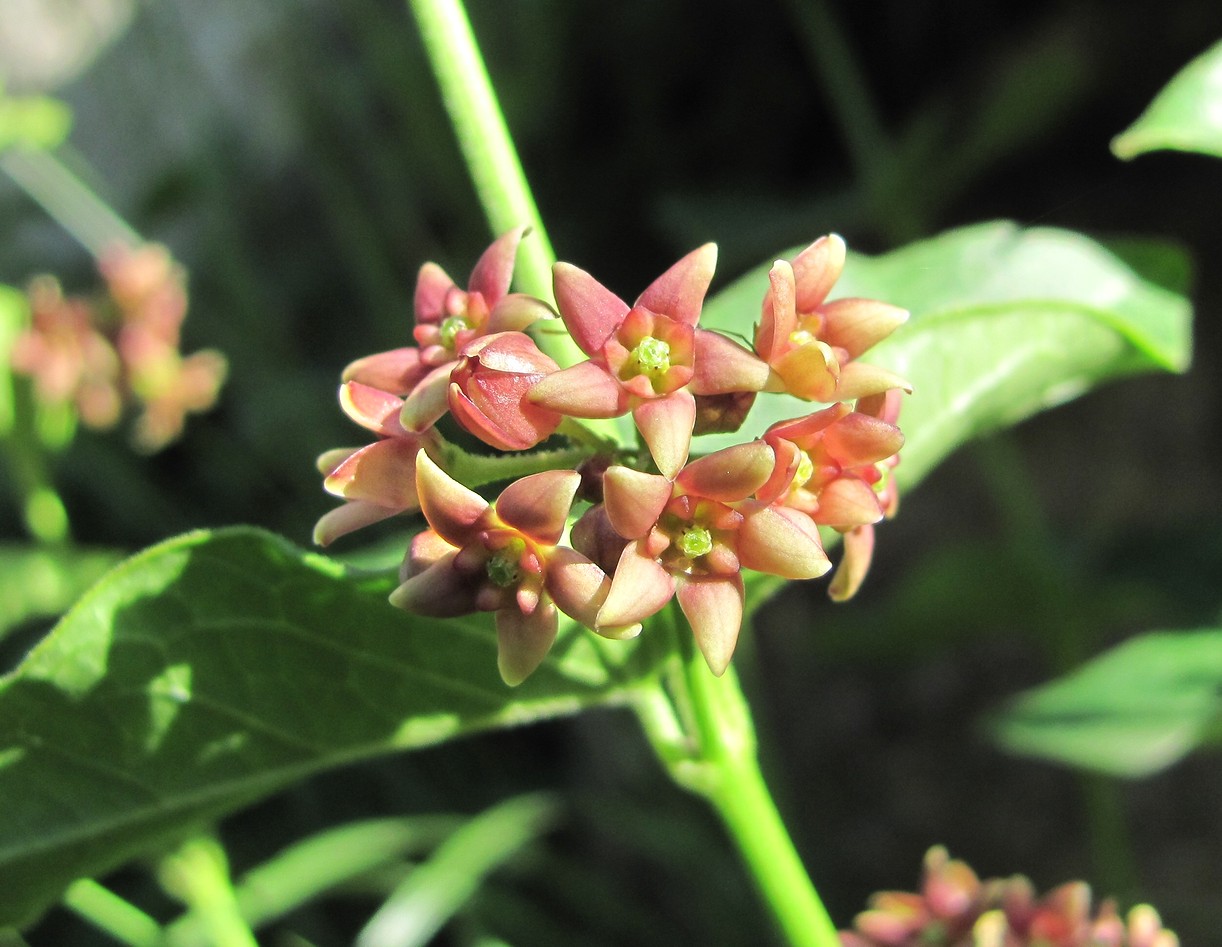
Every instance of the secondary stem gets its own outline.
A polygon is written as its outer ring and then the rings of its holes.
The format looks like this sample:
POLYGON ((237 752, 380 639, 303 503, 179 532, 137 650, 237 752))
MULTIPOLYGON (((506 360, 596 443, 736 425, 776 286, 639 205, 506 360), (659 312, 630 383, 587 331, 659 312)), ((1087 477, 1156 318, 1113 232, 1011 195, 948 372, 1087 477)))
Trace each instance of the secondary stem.
POLYGON ((69 886, 63 897, 64 906, 121 942, 132 947, 153 947, 161 942, 162 931, 158 922, 132 904, 96 882, 88 879, 81 879, 69 886))
MULTIPOLYGON (((674 667, 664 683, 660 680, 636 705, 639 719, 656 750, 676 782, 704 796, 716 808, 788 942, 796 947, 840 947, 838 932, 809 878, 768 789, 759 766, 754 730, 747 703, 732 667, 720 678, 714 677, 684 630, 676 628, 674 637, 682 662, 674 667)), ((675 615, 675 625, 683 621, 675 615)))
POLYGON ((179 898, 200 917, 210 936, 210 942, 218 947, 258 947, 257 941, 240 911, 229 875, 226 857, 219 843, 212 838, 200 837, 187 842, 175 853, 163 861, 161 868, 162 882, 166 889, 179 898))

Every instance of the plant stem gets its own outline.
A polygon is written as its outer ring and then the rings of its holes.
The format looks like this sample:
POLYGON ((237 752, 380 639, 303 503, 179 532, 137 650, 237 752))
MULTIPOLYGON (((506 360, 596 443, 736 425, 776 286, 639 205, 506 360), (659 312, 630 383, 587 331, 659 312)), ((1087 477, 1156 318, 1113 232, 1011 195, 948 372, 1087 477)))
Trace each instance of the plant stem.
POLYGON ((0 154, 0 167, 58 223, 97 259, 114 245, 133 247, 143 242, 139 235, 83 182, 51 153, 41 149, 17 146, 0 154))
POLYGON ((64 906, 117 940, 132 947, 153 947, 160 943, 162 933, 160 925, 151 917, 132 904, 91 879, 81 879, 69 886, 63 897, 64 906))
POLYGON ((840 947, 839 934, 807 873, 780 816, 759 767, 755 735, 748 705, 732 667, 720 678, 714 677, 687 635, 680 629, 675 641, 680 654, 664 685, 661 680, 637 702, 636 709, 645 731, 676 782, 706 797, 717 810, 787 940, 796 947, 840 947))
POLYGON ((520 247, 517 273, 522 290, 545 300, 552 300, 550 269, 555 257, 500 108, 461 0, 409 0, 461 149, 493 233, 498 235, 526 223, 534 229, 520 247))
POLYGON ((161 880, 166 890, 180 899, 201 919, 210 936, 209 942, 217 947, 259 947, 248 924, 241 914, 229 875, 226 855, 217 840, 207 837, 199 837, 186 842, 178 851, 164 860, 161 865, 161 880))

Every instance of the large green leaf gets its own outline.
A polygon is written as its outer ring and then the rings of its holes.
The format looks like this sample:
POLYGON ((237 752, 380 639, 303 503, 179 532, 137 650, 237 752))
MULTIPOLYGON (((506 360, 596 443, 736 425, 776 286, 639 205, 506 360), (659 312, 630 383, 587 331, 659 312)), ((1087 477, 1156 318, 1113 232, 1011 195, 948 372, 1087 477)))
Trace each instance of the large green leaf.
MULTIPOLYGON (((29 919, 75 877, 96 873, 317 771, 369 756, 434 743, 483 728, 510 725, 627 699, 660 661, 660 638, 647 632, 633 642, 610 642, 566 625, 551 657, 521 688, 507 689, 496 676, 494 635, 486 616, 441 622, 409 617, 386 605, 392 576, 352 570, 255 529, 195 533, 166 543, 127 562, 96 586, 0 688, 0 924, 29 919)), ((915 318, 880 351, 878 359, 907 374, 919 386, 901 418, 908 437, 902 469, 910 486, 966 437, 1027 415, 1109 376, 1145 369, 1182 367, 1187 358, 1187 304, 1179 297, 1141 280, 1111 255, 1081 236, 992 224, 946 235, 879 259, 853 258, 845 289, 911 306, 915 318)), ((734 286, 707 307, 716 325, 748 333, 766 282, 760 273, 752 284, 734 286)), ((810 409, 790 399, 761 397, 756 412, 786 418, 810 409)))
MULTIPOLYGON (((906 325, 867 354, 864 360, 896 371, 913 383, 914 393, 906 398, 899 421, 908 438, 896 476, 909 487, 957 446, 985 432, 1011 424, 1075 396, 1106 379, 1149 370, 1184 370, 1190 358, 1191 307, 1185 298, 1143 278, 1099 244, 1080 234, 1052 229, 1023 230, 1003 221, 953 231, 876 258, 851 254, 834 295, 871 297, 906 307, 913 315, 906 325)), ((701 319, 705 326, 749 337, 767 285, 769 263, 736 282, 709 303, 701 319)), ((787 396, 761 395, 739 435, 714 435, 697 441, 700 451, 728 445, 746 434, 757 435, 770 423, 810 412, 811 405, 787 396)), ((1145 248, 1156 256, 1177 256, 1175 250, 1152 243, 1145 248)))
POLYGON ((1186 65, 1159 93, 1136 122, 1113 140, 1111 149, 1119 158, 1128 159, 1147 152, 1163 149, 1196 152, 1222 157, 1222 41, 1186 65))
POLYGON ((1152 633, 1135 638, 1102 655, 1067 676, 1018 696, 990 725, 1000 744, 1012 751, 1125 777, 1147 776, 1169 766, 1217 734, 1222 718, 1222 630, 1212 629, 1194 632, 1152 633))

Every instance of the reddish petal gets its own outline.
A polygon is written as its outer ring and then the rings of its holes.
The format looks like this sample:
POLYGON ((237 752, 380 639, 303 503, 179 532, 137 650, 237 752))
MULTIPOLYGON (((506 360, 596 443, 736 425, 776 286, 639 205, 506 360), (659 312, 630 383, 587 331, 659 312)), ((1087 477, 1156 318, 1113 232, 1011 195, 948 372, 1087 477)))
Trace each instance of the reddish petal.
POLYGON ((796 287, 796 308, 799 313, 811 313, 822 304, 843 270, 846 254, 846 247, 842 238, 835 234, 830 234, 817 240, 797 256, 792 263, 796 287))
POLYGON ((776 458, 773 470, 769 478, 756 492, 757 498, 765 504, 771 504, 788 492, 801 462, 801 453, 797 446, 787 439, 776 437, 769 439, 776 458))
POLYGON ((388 509, 399 511, 418 508, 419 504, 416 489, 416 457, 420 446, 403 438, 381 439, 356 451, 334 468, 324 481, 324 487, 328 492, 346 499, 370 501, 388 509))
POLYGON ((660 472, 666 477, 672 479, 680 472, 688 457, 696 413, 694 396, 687 389, 681 389, 663 397, 642 401, 633 411, 634 420, 660 472))
POLYGON ((769 365, 739 343, 715 332, 697 329, 695 333, 694 377, 690 386, 695 395, 708 395, 735 392, 762 391, 767 385, 770 373, 769 365))
POLYGON ((446 413, 448 406, 448 395, 449 377, 457 362, 451 361, 434 368, 416 387, 406 398, 400 416, 400 422, 407 431, 422 432, 429 428, 446 413))
POLYGON ((743 582, 740 573, 729 576, 684 576, 678 583, 677 596, 680 606, 692 629, 697 645, 714 675, 721 676, 729 664, 736 645, 742 621, 744 594, 743 582))
POLYGON ((575 470, 550 470, 530 475, 513 483, 502 492, 494 504, 497 515, 504 523, 543 545, 553 546, 560 541, 574 496, 581 480, 580 474, 575 470))
POLYGON ((911 394, 912 390, 911 382, 887 370, 859 362, 853 361, 842 367, 836 391, 836 398, 849 401, 882 393, 894 389, 899 389, 911 394))
POLYGON ((678 476, 676 482, 681 489, 687 493, 724 502, 734 502, 745 499, 763 486, 772 474, 776 465, 776 456, 772 448, 760 439, 720 450, 689 463, 678 476))
POLYGON ((504 451, 524 451, 547 439, 557 428, 561 419, 559 414, 535 406, 524 400, 531 383, 530 377, 517 376, 499 379, 477 378, 467 381, 469 395, 453 382, 449 387, 448 406, 456 421, 466 430, 491 446, 504 451))
POLYGON ((398 419, 404 404, 403 400, 383 390, 355 381, 349 381, 340 387, 339 398, 342 410, 352 420, 364 427, 384 436, 402 435, 406 432, 398 419))
POLYGON ((689 253, 654 281, 638 298, 637 305, 646 307, 655 313, 667 315, 680 322, 693 326, 697 323, 706 293, 714 273, 717 257, 716 244, 709 243, 689 253))
POLYGON ((471 274, 467 291, 481 294, 486 304, 490 309, 496 306, 507 294, 511 283, 515 258, 518 246, 527 228, 519 227, 499 237, 481 256, 471 274))
POLYGON ((595 355, 622 322, 630 307, 586 272, 567 263, 556 263, 553 268, 553 287, 561 317, 578 347, 588 355, 595 355))
POLYGON ((627 539, 638 539, 646 536, 656 523, 666 504, 672 497, 673 489, 671 481, 662 476, 647 473, 621 466, 611 466, 605 473, 603 478, 604 510, 612 526, 619 535, 627 539))
POLYGON ((801 399, 825 402, 840 400, 837 385, 842 371, 835 354, 827 344, 812 339, 791 349, 773 363, 777 372, 784 381, 786 391, 801 399))
POLYGON ((327 450, 316 459, 315 465, 317 470, 324 476, 331 474, 338 465, 362 448, 342 447, 327 450))
POLYGON ((321 546, 326 546, 341 536, 395 515, 403 511, 398 509, 389 509, 366 501, 350 501, 330 511, 319 519, 314 529, 313 536, 314 543, 321 546))
POLYGON ((806 514, 752 503, 743 506, 744 520, 738 532, 738 554, 743 567, 791 579, 806 579, 824 575, 832 565, 823 550, 813 523, 806 529, 797 518, 806 514))
POLYGON ((627 397, 620 384, 595 362, 585 361, 547 376, 535 384, 528 394, 529 401, 542 408, 568 416, 580 418, 611 418, 620 416, 627 411, 627 397))
POLYGON ((542 662, 553 645, 558 627, 558 617, 555 607, 550 603, 546 603, 533 610, 530 615, 525 615, 516 608, 503 608, 494 613, 498 642, 498 668, 504 682, 510 686, 516 686, 526 679, 542 662))
POLYGON ((787 261, 776 261, 769 273, 770 287, 763 304, 760 323, 755 332, 755 347, 761 357, 769 363, 774 363, 786 350, 789 344, 789 338, 798 326, 795 305, 795 287, 793 269, 787 261))
MULTIPOLYGON (((560 610, 588 628, 594 629, 597 623, 597 615, 610 590, 611 580, 602 569, 575 550, 558 546, 549 557, 545 581, 547 590, 560 610)), ((640 633, 641 624, 635 623, 624 626, 612 626, 598 629, 598 633, 605 637, 620 639, 635 637, 640 633)))
POLYGON ((770 441, 777 437, 792 441, 808 450, 818 434, 852 411, 851 406, 843 403, 838 403, 801 417, 778 422, 770 426, 765 433, 765 438, 770 441))
POLYGON ((391 593, 389 600, 392 605, 416 614, 440 618, 455 617, 477 611, 476 602, 480 587, 471 575, 460 571, 454 567, 454 553, 443 557, 421 572, 407 579, 391 593))
POLYGON ((459 550, 446 541, 431 529, 426 529, 415 535, 410 543, 400 570, 400 583, 420 573, 445 557, 456 554, 459 550))
POLYGON ((421 361, 419 348, 411 346, 374 354, 353 361, 342 372, 342 380, 358 382, 397 395, 404 395, 412 390, 428 369, 421 361))
POLYGON ((904 436, 899 428, 876 417, 860 412, 852 412, 828 428, 823 437, 828 451, 838 462, 847 467, 876 463, 892 456, 900 451, 904 442, 904 436))
POLYGON ((626 546, 617 566, 608 595, 597 615, 596 629, 631 626, 662 609, 675 593, 674 578, 654 559, 641 552, 646 540, 638 540, 626 546))
POLYGON ((433 323, 440 322, 444 315, 445 302, 447 295, 455 286, 453 280, 436 264, 430 262, 423 265, 418 274, 414 297, 414 308, 416 323, 433 323))
POLYGON ((421 507, 430 526, 444 539, 457 547, 467 546, 475 537, 475 527, 490 506, 482 497, 455 481, 421 450, 416 459, 416 484, 421 507))
POLYGON ((829 303, 823 307, 824 327, 820 337, 830 345, 843 348, 849 353, 850 357, 855 358, 892 333, 910 317, 907 311, 891 305, 873 300, 857 298, 846 298, 829 303))
POLYGON ((818 507, 812 518, 819 524, 840 529, 846 529, 877 522, 883 518, 883 512, 877 495, 872 488, 861 479, 851 476, 835 478, 818 492, 818 507))
POLYGON ((556 319, 556 314, 547 303, 529 295, 515 293, 506 297, 492 310, 484 331, 489 334, 505 331, 521 331, 540 319, 556 319))

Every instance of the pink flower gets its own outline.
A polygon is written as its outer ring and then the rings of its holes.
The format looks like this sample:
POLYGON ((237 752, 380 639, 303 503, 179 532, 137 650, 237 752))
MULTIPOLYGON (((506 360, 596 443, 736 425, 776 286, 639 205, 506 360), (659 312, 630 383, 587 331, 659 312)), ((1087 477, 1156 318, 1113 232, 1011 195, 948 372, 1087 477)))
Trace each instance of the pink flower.
MULTIPOLYGON (((390 597, 394 605, 425 616, 448 617, 479 611, 495 611, 500 673, 507 684, 517 685, 538 667, 552 646, 558 627, 557 609, 588 626, 593 626, 598 609, 609 592, 610 580, 592 561, 559 543, 581 475, 572 470, 550 470, 528 476, 508 486, 492 504, 450 478, 422 451, 416 459, 416 490, 430 528, 414 540, 404 568, 404 581, 390 597)), ((625 623, 607 632, 616 638, 639 634, 640 624, 625 623)))
POLYGON ((425 263, 419 271, 414 300, 415 324, 413 335, 417 344, 361 358, 346 367, 342 380, 355 381, 405 397, 402 421, 407 430, 422 431, 433 425, 446 411, 450 373, 458 364, 461 350, 479 337, 500 332, 523 329, 538 319, 554 315, 543 301, 521 294, 508 294, 517 248, 527 228, 518 228, 498 238, 482 255, 471 274, 467 290, 461 290, 437 264, 425 263))
POLYGON ((742 567, 799 580, 824 574, 830 566, 811 520, 793 511, 750 499, 771 475, 776 463, 772 448, 760 440, 718 451, 687 464, 674 480, 624 467, 610 467, 604 478, 604 504, 607 519, 618 534, 628 540, 620 556, 608 595, 597 614, 595 627, 636 623, 659 610, 676 595, 701 651, 715 675, 723 673, 734 651, 741 623, 744 598, 742 567))
POLYGON ((884 303, 858 298, 825 301, 844 267, 846 250, 843 240, 834 234, 820 238, 789 262, 777 261, 769 275, 770 283, 755 336, 755 349, 776 373, 767 390, 786 391, 802 399, 826 402, 852 400, 894 388, 911 389, 907 382, 890 372, 854 361, 860 355, 908 320, 908 312, 884 303))
POLYGON ((528 336, 520 332, 502 332, 475 339, 461 350, 460 358, 451 374, 448 399, 451 413, 463 427, 486 443, 501 450, 516 451, 528 449, 543 441, 555 431, 561 420, 561 415, 533 404, 526 397, 531 388, 548 374, 558 370, 556 363, 541 351, 528 336))
POLYGON ((816 523, 834 528, 844 534, 845 552, 829 592, 835 600, 845 600, 855 594, 865 576, 873 554, 874 524, 896 511, 899 493, 890 472, 898 462, 904 437, 894 422, 899 412, 899 390, 861 400, 856 410, 841 402, 807 416, 774 424, 763 435, 776 454, 776 467, 757 495, 762 502, 784 506, 808 515, 816 523))
POLYGON ((317 463, 325 475, 324 486, 327 491, 346 500, 345 504, 325 514, 314 527, 314 543, 325 546, 345 534, 403 512, 418 509, 420 505, 416 489, 416 463, 422 447, 436 447, 437 437, 432 431, 421 434, 407 431, 398 420, 404 401, 386 392, 351 380, 340 387, 340 403, 345 413, 354 421, 379 435, 379 440, 358 449, 340 448, 323 454, 317 463))
POLYGON ((687 459, 696 413, 694 394, 721 394, 754 384, 757 391, 767 379, 767 367, 744 348, 716 334, 695 328, 715 266, 716 247, 710 243, 686 255, 653 282, 631 307, 584 271, 563 262, 553 268, 555 291, 560 315, 577 345, 590 359, 554 374, 537 384, 529 396, 534 403, 565 415, 581 418, 612 418, 631 412, 657 467, 668 478, 676 475, 687 459))

